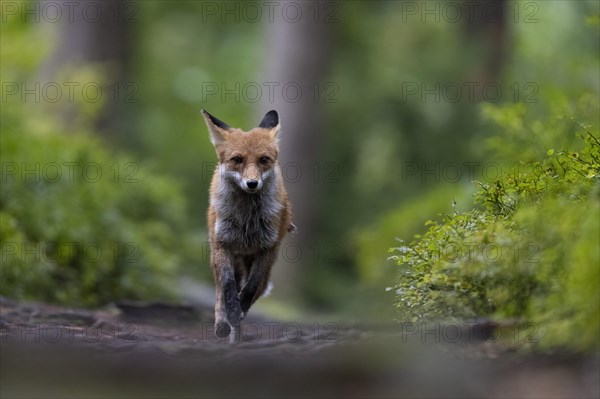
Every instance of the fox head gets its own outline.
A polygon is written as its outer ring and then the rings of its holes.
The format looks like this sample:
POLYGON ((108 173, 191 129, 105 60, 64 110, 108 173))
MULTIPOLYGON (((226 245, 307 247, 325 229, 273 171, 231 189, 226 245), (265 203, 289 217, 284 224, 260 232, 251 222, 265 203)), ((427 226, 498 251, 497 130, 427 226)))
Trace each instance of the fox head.
POLYGON ((256 193, 268 186, 275 178, 279 148, 277 138, 280 130, 279 117, 277 112, 273 110, 269 111, 257 127, 247 132, 237 128, 233 128, 204 110, 202 110, 210 135, 211 140, 217 152, 220 176, 223 181, 236 186, 248 193, 256 193))

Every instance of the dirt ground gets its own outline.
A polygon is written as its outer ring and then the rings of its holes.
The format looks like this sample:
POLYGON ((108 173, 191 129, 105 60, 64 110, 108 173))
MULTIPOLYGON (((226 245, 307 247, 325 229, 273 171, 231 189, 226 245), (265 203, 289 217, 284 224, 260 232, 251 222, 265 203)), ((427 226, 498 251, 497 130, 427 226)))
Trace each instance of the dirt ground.
MULTIPOLYGON (((25 397, 83 398, 244 397, 341 397, 345 398, 388 397, 559 398, 600 397, 600 359, 598 355, 580 355, 561 353, 532 353, 498 339, 498 327, 487 322, 474 322, 464 326, 417 328, 404 325, 346 325, 338 323, 284 323, 250 314, 234 343, 216 337, 212 332, 212 308, 156 303, 122 303, 95 311, 62 308, 43 304, 21 303, 0 297, 0 393, 2 398, 25 397)), ((526 330, 520 337, 527 339, 526 330)))

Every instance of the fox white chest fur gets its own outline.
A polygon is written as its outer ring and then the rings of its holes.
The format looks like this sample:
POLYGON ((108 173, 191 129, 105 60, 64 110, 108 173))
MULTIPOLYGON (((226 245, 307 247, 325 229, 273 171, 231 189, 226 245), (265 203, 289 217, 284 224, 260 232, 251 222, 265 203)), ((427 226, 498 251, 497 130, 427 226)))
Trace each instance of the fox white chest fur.
POLYGON ((215 210, 216 216, 214 232, 216 240, 229 250, 242 254, 251 254, 274 246, 279 238, 279 221, 278 217, 284 205, 278 201, 277 190, 277 180, 282 178, 278 165, 263 177, 263 188, 257 193, 249 194, 238 187, 238 180, 242 178, 236 174, 229 174, 225 171, 219 170, 220 179, 218 188, 211 196, 211 205, 215 210))

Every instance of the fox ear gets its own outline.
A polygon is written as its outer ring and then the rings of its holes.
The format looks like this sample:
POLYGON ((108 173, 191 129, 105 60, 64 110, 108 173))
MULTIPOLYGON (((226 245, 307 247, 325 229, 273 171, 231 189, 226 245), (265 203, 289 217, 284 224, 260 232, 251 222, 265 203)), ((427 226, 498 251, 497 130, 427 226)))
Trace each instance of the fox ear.
POLYGON ((201 111, 204 118, 210 134, 211 142, 215 145, 220 144, 225 141, 225 137, 227 133, 230 128, 226 123, 213 116, 203 109, 201 111))
POLYGON ((280 129, 279 116, 276 110, 271 110, 266 114, 261 122, 258 127, 270 130, 273 137, 277 137, 279 133, 280 129))

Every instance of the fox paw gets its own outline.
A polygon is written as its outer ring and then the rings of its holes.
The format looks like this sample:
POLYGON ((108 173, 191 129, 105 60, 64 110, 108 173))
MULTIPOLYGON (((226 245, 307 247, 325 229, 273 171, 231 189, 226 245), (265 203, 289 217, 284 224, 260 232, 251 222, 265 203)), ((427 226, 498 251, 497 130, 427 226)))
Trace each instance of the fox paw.
POLYGON ((229 335, 231 331, 231 327, 230 326, 227 322, 223 321, 218 321, 216 322, 215 323, 214 329, 215 335, 220 338, 221 338, 225 337, 229 335))

